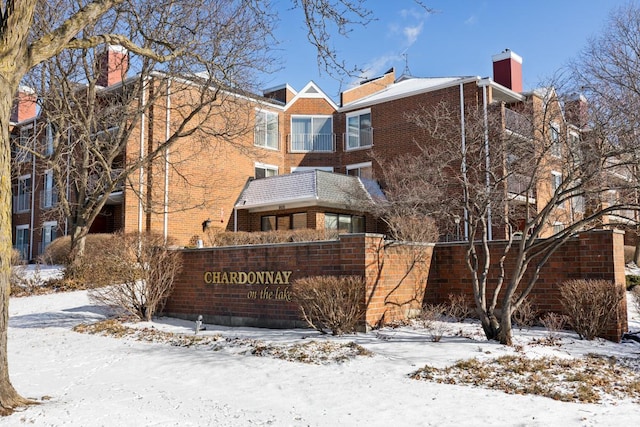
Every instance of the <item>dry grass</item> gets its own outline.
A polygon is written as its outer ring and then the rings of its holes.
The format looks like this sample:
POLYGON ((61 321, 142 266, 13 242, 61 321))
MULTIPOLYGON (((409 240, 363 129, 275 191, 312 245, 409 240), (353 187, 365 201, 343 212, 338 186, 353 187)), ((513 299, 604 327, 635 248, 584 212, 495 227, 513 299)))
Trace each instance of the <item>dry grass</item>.
POLYGON ((476 359, 462 360, 450 367, 439 369, 427 365, 410 375, 413 379, 427 380, 447 384, 469 385, 504 391, 510 394, 531 394, 543 396, 562 401, 586 403, 599 403, 604 400, 613 401, 622 398, 629 398, 640 402, 640 373, 628 367, 626 362, 594 355, 589 355, 581 359, 564 359, 556 357, 547 357, 532 359, 522 356, 505 356, 487 361, 480 361, 476 359))
POLYGON ((295 362, 314 364, 342 363, 360 356, 370 357, 374 354, 354 342, 342 343, 310 340, 301 343, 289 344, 279 344, 267 343, 260 340, 231 338, 218 335, 199 335, 179 334, 160 331, 154 328, 134 328, 124 325, 119 319, 109 319, 89 324, 80 324, 73 328, 75 332, 122 338, 129 338, 138 341, 166 344, 179 347, 194 347, 217 351, 226 348, 239 348, 243 354, 268 357, 295 362))
POLYGON ((301 229, 299 230, 275 231, 263 232, 231 232, 211 230, 206 233, 203 243, 207 246, 215 247, 224 246, 248 245, 314 241, 333 240, 339 236, 336 230, 330 230, 301 229))

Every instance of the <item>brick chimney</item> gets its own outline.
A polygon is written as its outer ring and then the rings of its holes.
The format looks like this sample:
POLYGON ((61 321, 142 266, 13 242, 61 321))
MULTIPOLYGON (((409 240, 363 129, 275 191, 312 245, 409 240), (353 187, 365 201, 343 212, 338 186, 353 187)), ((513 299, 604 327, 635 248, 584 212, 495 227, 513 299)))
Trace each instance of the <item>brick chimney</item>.
POLYGON ((109 45, 105 51, 98 56, 98 75, 97 84, 104 87, 123 81, 127 73, 129 65, 129 59, 127 49, 121 46, 109 45))
POLYGON ((20 86, 12 107, 10 121, 16 123, 36 117, 36 105, 37 97, 34 90, 26 86, 20 86))
POLYGON ((492 56, 494 81, 516 92, 523 92, 522 73, 522 57, 516 54, 509 49, 505 49, 502 53, 498 54, 492 56))

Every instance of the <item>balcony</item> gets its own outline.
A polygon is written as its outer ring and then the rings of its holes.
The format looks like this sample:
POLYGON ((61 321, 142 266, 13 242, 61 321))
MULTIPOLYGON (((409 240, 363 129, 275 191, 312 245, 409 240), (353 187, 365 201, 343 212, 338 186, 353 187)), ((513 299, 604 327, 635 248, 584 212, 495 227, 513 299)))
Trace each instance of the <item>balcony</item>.
POLYGON ((290 134, 288 137, 289 146, 288 148, 290 153, 305 152, 335 152, 335 134, 290 134))
POLYGON ((533 137, 533 125, 530 117, 526 116, 515 111, 507 108, 504 109, 505 124, 505 128, 510 131, 518 135, 529 138, 533 137))
POLYGON ((525 202, 534 203, 535 201, 535 194, 533 190, 532 185, 530 178, 522 175, 512 175, 507 178, 507 191, 509 194, 509 200, 513 200, 525 202))

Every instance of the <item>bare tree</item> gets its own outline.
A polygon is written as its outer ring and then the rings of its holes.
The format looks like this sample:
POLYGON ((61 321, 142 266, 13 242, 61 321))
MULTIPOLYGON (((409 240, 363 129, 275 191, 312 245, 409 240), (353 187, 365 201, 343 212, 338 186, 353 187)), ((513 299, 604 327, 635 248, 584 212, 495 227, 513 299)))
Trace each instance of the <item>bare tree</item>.
MULTIPOLYGON (((422 108, 406 117, 425 133, 415 141, 420 154, 413 159, 429 181, 425 184, 418 180, 417 184, 429 188, 430 199, 417 200, 423 205, 422 210, 445 222, 459 216, 464 228, 461 239, 466 242, 466 262, 471 278, 477 314, 488 339, 496 339, 505 344, 511 344, 512 316, 534 288, 540 270, 559 247, 576 234, 602 225, 603 221, 625 210, 638 208, 636 204, 624 197, 637 189, 637 182, 629 179, 631 160, 627 146, 608 141, 599 129, 578 129, 563 120, 561 102, 554 89, 548 88, 533 92, 525 102, 513 106, 491 105, 486 111, 480 106, 468 106, 462 119, 459 107, 443 103, 431 108, 422 108), (504 249, 496 253, 490 242, 496 239, 505 239, 504 249), (510 256, 510 268, 505 266, 510 256), (621 195, 612 200, 611 194, 621 195)), ((409 186, 405 193, 411 196, 416 192, 409 186)))
MULTIPOLYGON (((597 124, 606 137, 628 147, 629 155, 632 159, 631 172, 636 180, 640 178, 638 168, 640 160, 638 129, 640 125, 640 87, 638 83, 640 79, 640 6, 630 3, 613 10, 603 32, 590 40, 577 59, 572 62, 570 69, 570 77, 574 80, 575 91, 584 93, 588 97, 590 104, 591 120, 597 124)), ((620 225, 628 232, 635 232, 637 240, 634 261, 640 266, 640 221, 636 212, 629 212, 629 215, 619 217, 620 225)))
MULTIPOLYGON (((149 61, 164 64, 164 71, 180 68, 194 72, 208 71, 207 78, 226 82, 252 67, 226 67, 230 63, 243 64, 243 58, 254 46, 229 45, 229 38, 222 37, 218 46, 217 32, 226 30, 224 23, 235 22, 224 7, 239 5, 229 11, 243 17, 253 14, 253 26, 245 31, 267 34, 276 17, 268 2, 253 0, 237 2, 206 0, 197 1, 87 0, 76 2, 33 0, 5 0, 0 5, 0 152, 0 281, 0 412, 5 413, 29 403, 16 392, 9 379, 7 357, 7 336, 11 240, 11 147, 9 135, 12 100, 23 78, 31 70, 66 51, 90 50, 102 45, 121 45, 138 58, 131 63, 140 65, 140 70, 151 70, 144 65, 149 61), (198 34, 215 43, 210 46, 199 45, 198 34), (207 48, 214 52, 226 51, 226 55, 207 55, 207 48), (207 64, 203 70, 195 64, 207 64), (195 27, 191 21, 200 23, 195 27)), ((329 41, 321 35, 330 34, 329 25, 333 22, 340 28, 348 29, 352 24, 366 23, 367 14, 362 1, 342 0, 301 0, 293 2, 293 7, 303 7, 311 38, 320 50, 329 41), (339 14, 326 12, 331 10, 344 11, 339 14)), ((334 56, 326 56, 326 65, 336 64, 334 56)))

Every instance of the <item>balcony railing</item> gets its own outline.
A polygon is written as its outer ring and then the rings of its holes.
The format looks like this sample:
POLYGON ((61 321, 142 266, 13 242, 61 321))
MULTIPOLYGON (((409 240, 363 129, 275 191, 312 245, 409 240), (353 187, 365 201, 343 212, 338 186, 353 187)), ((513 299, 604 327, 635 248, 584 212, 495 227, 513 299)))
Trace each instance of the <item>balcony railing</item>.
POLYGON ((335 152, 335 135, 331 133, 332 134, 289 134, 289 152, 335 152))
POLYGON ((533 126, 530 117, 526 116, 515 111, 507 108, 505 108, 505 128, 517 134, 527 137, 533 137, 533 126))
POLYGON ((526 198, 530 200, 534 199, 535 196, 530 178, 525 176, 519 175, 512 175, 507 178, 507 191, 511 194, 513 198, 526 198))
POLYGON ((19 194, 13 197, 13 213, 24 212, 29 211, 31 207, 31 192, 19 194))

